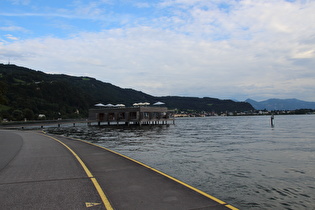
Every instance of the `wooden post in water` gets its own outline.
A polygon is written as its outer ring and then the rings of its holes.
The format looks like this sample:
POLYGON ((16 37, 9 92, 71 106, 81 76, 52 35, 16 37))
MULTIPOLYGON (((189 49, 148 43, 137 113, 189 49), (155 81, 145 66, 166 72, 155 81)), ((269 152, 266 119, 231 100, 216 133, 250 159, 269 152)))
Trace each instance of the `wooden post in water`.
POLYGON ((271 117, 271 127, 274 127, 274 114, 272 114, 271 117))

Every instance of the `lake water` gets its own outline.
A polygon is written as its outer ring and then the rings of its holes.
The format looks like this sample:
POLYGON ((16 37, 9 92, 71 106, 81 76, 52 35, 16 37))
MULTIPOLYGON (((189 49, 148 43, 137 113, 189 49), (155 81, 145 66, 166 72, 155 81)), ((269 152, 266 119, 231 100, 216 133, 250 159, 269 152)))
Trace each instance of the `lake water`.
POLYGON ((275 127, 270 127, 270 116, 218 117, 194 118, 176 118, 175 125, 161 126, 124 127, 101 127, 84 125, 75 127, 55 128, 49 128, 49 132, 51 132, 84 139, 121 153, 155 168, 212 195, 240 209, 315 209, 315 115, 275 115, 275 127))

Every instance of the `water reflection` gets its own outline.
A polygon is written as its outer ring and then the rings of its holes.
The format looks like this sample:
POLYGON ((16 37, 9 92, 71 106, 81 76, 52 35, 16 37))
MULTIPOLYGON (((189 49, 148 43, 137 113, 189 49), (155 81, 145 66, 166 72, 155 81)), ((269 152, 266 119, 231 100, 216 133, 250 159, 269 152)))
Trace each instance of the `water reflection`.
POLYGON ((126 155, 145 163, 198 188, 242 209, 314 209, 315 184, 315 115, 309 116, 277 116, 277 126, 270 128, 270 116, 254 117, 219 117, 178 119, 175 125, 165 125, 134 127, 86 127, 88 126, 50 129, 50 132, 88 140, 126 155))

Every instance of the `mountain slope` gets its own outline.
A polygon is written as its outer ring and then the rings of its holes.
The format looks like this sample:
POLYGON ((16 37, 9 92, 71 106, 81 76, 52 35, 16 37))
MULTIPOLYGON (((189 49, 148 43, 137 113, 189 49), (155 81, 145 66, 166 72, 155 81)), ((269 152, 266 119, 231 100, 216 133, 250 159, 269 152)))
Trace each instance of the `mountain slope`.
POLYGON ((248 103, 242 102, 235 102, 231 100, 222 100, 214 98, 204 97, 205 98, 189 97, 168 96, 166 97, 159 97, 159 101, 160 100, 164 102, 169 106, 171 107, 175 107, 179 109, 185 109, 205 111, 216 112, 220 113, 221 112, 232 111, 230 112, 239 111, 237 112, 245 111, 254 110, 252 106, 248 103))
POLYGON ((63 118, 86 117, 89 109, 96 103, 110 103, 115 104, 122 103, 129 107, 136 102, 145 102, 154 103, 158 101, 163 101, 171 109, 177 108, 183 110, 210 111, 218 112, 233 111, 242 111, 253 110, 253 107, 248 103, 234 102, 230 100, 222 100, 210 98, 180 97, 156 97, 131 89, 124 89, 108 83, 102 82, 93 78, 87 77, 79 77, 57 74, 48 74, 26 68, 13 65, 8 65, 0 64, 0 118, 4 118, 17 120, 28 119, 33 119, 40 114, 45 114, 48 119, 63 117, 63 118))
POLYGON ((296 99, 269 99, 264 101, 258 102, 251 99, 247 99, 246 102, 250 103, 255 109, 260 110, 265 110, 263 109, 270 110, 287 110, 306 109, 315 109, 315 102, 309 102, 296 99))

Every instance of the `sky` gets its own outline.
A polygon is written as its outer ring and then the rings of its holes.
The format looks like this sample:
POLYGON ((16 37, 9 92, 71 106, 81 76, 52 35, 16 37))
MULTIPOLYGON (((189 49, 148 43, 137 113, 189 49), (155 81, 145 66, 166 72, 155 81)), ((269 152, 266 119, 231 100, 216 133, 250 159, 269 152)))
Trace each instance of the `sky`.
POLYGON ((155 96, 179 96, 210 97, 243 101, 248 98, 260 101, 272 98, 295 98, 308 101, 315 101, 315 0, 66 0, 0 0, 0 63, 9 63, 49 73, 64 74, 76 76, 87 76, 125 88, 131 88, 155 96))

